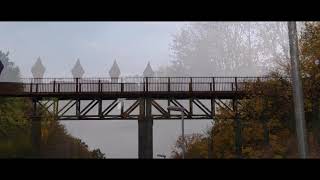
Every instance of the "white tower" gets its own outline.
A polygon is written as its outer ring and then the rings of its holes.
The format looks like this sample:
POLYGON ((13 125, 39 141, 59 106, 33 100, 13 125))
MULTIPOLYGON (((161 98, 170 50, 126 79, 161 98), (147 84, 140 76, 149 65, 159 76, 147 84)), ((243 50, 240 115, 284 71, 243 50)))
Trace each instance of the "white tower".
POLYGON ((114 62, 110 70, 109 69, 109 74, 111 78, 111 81, 114 82, 118 82, 118 78, 119 78, 121 73, 120 70, 120 69, 115 59, 114 62))
POLYGON ((73 77, 76 78, 82 78, 85 72, 84 73, 84 68, 83 70, 81 63, 80 65, 80 61, 81 60, 77 59, 76 63, 71 72, 72 72, 73 77))
POLYGON ((33 78, 35 78, 35 81, 40 83, 41 82, 44 75, 46 69, 43 65, 40 57, 39 56, 35 64, 32 66, 31 71, 33 75, 33 78))
POLYGON ((153 77, 154 76, 154 72, 151 67, 150 63, 149 61, 143 73, 143 76, 146 77, 153 77))

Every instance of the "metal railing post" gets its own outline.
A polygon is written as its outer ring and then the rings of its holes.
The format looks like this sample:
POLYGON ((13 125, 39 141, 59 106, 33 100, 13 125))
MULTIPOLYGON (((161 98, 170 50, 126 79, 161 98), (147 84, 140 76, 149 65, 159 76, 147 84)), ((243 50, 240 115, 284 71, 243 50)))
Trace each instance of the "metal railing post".
POLYGON ((38 94, 38 83, 36 83, 36 91, 38 94))
POLYGON ((76 92, 78 92, 78 78, 76 78, 76 92))
POLYGON ((125 83, 121 82, 121 92, 125 91, 124 90, 124 84, 125 83))
POLYGON ((170 77, 168 77, 168 92, 170 92, 170 77))
POLYGON ((215 91, 215 79, 216 78, 212 77, 212 84, 213 88, 212 86, 213 91, 215 91))
POLYGON ((235 77, 235 86, 236 92, 238 89, 237 77, 235 77))
POLYGON ((145 88, 146 86, 146 92, 148 92, 148 77, 144 78, 146 79, 146 83, 145 88))
POLYGON ((192 77, 190 77, 189 90, 189 92, 192 92, 193 91, 192 86, 192 77))
POLYGON ((53 86, 53 92, 55 92, 55 88, 56 82, 54 79, 53 86))

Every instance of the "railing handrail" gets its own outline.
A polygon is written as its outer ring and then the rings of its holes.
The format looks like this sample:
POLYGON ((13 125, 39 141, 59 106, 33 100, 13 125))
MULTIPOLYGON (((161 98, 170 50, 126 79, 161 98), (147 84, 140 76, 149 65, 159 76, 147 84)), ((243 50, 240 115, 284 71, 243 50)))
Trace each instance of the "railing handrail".
MULTIPOLYGON (((201 77, 196 76, 194 77, 121 77, 117 78, 107 77, 94 77, 74 78, 50 78, 20 78, 23 82, 26 81, 55 81, 53 80, 59 81, 63 80, 68 81, 73 81, 79 79, 77 80, 86 81, 91 81, 95 80, 97 81, 102 80, 106 80, 113 81, 116 79, 120 80, 123 82, 126 80, 143 80, 147 78, 151 80, 159 79, 160 80, 176 79, 193 80, 193 79, 196 80, 202 79, 202 80, 219 79, 235 79, 235 78, 235 77, 228 76, 222 77, 224 76, 216 76, 218 77, 213 76, 201 77)), ((237 76, 236 79, 273 79, 277 77, 267 76, 237 76)), ((291 77, 289 77, 278 77, 280 78, 287 79, 291 77)))
POLYGON ((116 91, 121 92, 134 92, 165 91, 170 92, 187 91, 191 92, 200 91, 214 92, 219 91, 241 91, 245 84, 258 81, 263 82, 264 80, 281 79, 287 79, 287 77, 271 77, 262 76, 258 77, 130 77, 129 80, 123 77, 117 78, 112 78, 110 77, 93 79, 95 78, 35 78, 23 79, 22 83, 28 92, 77 92, 75 93, 84 92, 112 92, 116 91))

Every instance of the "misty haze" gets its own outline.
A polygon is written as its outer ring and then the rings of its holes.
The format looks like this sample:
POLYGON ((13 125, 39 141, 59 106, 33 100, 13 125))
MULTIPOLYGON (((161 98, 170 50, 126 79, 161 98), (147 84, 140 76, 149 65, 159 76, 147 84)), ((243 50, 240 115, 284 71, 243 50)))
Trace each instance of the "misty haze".
MULTIPOLYGON (((229 158, 291 158, 298 157, 302 150, 297 145, 295 117, 296 107, 293 101, 290 63, 293 55, 292 46, 290 50, 288 22, 0 22, 0 116, 2 123, 0 127, 0 158, 28 157, 45 158, 229 158)), ((302 87, 304 92, 306 127, 318 127, 316 122, 320 121, 320 110, 317 81, 320 72, 318 44, 320 40, 318 36, 320 24, 316 22, 296 22, 300 54, 302 87)), ((317 150, 319 131, 308 132, 310 150, 309 157, 320 157, 317 150)))

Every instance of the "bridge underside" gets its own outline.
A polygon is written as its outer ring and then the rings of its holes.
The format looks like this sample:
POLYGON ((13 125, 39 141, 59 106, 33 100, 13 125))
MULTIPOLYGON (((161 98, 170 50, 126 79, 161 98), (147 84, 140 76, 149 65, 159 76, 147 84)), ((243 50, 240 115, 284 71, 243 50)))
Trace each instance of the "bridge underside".
POLYGON ((181 119, 181 113, 177 112, 171 112, 166 108, 169 106, 176 106, 184 108, 184 119, 206 119, 204 120, 213 119, 215 115, 216 107, 227 109, 234 112, 234 110, 231 104, 232 100, 228 99, 218 99, 212 98, 208 99, 196 98, 183 99, 173 98, 169 98, 165 99, 155 98, 122 99, 101 99, 103 98, 87 99, 43 98, 32 98, 35 103, 36 101, 36 105, 44 109, 58 120, 139 120, 141 113, 144 113, 138 108, 144 104, 142 100, 146 100, 150 101, 148 105, 151 109, 149 117, 155 120, 174 120, 181 119))

